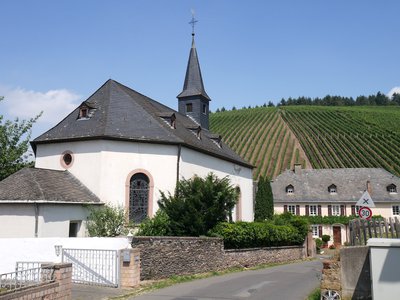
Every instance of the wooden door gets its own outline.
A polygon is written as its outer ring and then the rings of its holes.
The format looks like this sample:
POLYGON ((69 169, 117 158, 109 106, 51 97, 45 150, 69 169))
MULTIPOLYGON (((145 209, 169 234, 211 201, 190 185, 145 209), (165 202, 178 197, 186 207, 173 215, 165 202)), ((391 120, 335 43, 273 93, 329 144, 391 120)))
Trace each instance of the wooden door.
POLYGON ((333 226, 333 240, 335 247, 340 247, 342 243, 341 236, 341 226, 333 226))

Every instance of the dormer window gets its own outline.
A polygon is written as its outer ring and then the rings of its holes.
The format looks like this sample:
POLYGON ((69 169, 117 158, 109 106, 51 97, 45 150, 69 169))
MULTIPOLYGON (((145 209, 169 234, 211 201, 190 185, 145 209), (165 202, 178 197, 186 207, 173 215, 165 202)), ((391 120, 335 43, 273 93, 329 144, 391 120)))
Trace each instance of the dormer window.
POLYGON ((337 189, 336 185, 333 184, 328 187, 328 192, 331 194, 335 194, 337 193, 337 189))
POLYGON ((222 148, 222 137, 219 135, 213 134, 209 136, 212 141, 220 148, 222 148))
POLYGON ((387 186, 387 191, 392 194, 393 194, 397 193, 397 189, 396 185, 392 184, 391 184, 387 186))
POLYGON ((92 115, 94 110, 95 110, 94 108, 90 106, 85 103, 81 104, 79 111, 78 119, 84 119, 82 120, 89 119, 92 115))
POLYGON ((286 193, 289 194, 293 194, 294 193, 294 189, 293 185, 288 185, 286 188, 286 193))
POLYGON ((188 113, 189 112, 193 112, 193 107, 192 103, 187 103, 186 106, 186 112, 188 113))

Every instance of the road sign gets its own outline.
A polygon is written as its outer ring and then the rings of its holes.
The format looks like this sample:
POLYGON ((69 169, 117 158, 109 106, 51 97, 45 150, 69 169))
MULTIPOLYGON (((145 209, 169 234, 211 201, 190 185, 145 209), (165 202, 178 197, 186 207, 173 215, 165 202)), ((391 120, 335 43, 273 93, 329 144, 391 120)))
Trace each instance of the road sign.
POLYGON ((372 215, 372 212, 370 208, 368 207, 361 207, 358 212, 360 218, 368 220, 371 219, 372 215))
POLYGON ((375 207, 375 205, 368 191, 365 191, 361 197, 356 204, 356 206, 365 207, 375 207))

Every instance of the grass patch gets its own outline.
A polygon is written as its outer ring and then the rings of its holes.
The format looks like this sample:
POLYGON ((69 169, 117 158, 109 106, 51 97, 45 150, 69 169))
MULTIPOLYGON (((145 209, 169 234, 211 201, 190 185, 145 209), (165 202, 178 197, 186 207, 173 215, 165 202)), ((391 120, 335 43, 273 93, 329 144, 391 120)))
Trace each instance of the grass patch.
POLYGON ((235 267, 219 271, 213 271, 205 273, 196 274, 190 275, 175 275, 168 278, 154 281, 148 281, 143 282, 136 288, 132 289, 132 291, 120 296, 114 297, 108 299, 121 300, 126 299, 130 297, 141 295, 155 290, 165 288, 177 284, 192 281, 194 280, 207 278, 215 276, 219 276, 231 273, 252 270, 257 270, 276 266, 289 264, 304 261, 308 261, 307 260, 297 260, 288 262, 280 263, 263 264, 248 268, 244 267, 235 267))
POLYGON ((308 297, 306 300, 320 300, 321 296, 321 293, 320 288, 316 288, 308 297))

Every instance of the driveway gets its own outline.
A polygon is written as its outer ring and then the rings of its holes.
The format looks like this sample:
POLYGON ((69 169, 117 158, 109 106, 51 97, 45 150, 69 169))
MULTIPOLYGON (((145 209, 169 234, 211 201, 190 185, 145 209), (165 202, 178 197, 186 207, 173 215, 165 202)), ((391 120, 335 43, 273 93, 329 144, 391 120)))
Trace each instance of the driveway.
POLYGON ((219 300, 235 299, 252 300, 304 300, 310 293, 315 288, 319 285, 322 265, 321 260, 316 260, 278 266, 254 271, 247 271, 235 273, 179 284, 143 295, 130 298, 136 300, 219 300))

